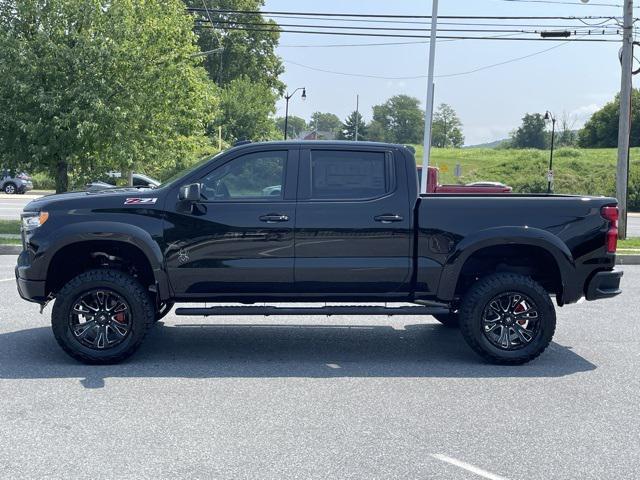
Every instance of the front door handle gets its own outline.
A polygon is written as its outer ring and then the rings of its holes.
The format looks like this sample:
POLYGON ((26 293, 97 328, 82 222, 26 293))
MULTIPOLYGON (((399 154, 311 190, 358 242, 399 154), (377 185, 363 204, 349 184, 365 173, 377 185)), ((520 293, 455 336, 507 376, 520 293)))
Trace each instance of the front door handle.
POLYGON ((263 215, 259 217, 259 220, 263 222, 270 223, 286 222, 289 221, 289 216, 284 214, 280 214, 273 213, 269 214, 263 215))
POLYGON ((395 214, 382 214, 384 215, 379 215, 374 217, 374 220, 378 222, 384 223, 388 223, 399 222, 403 221, 403 217, 401 215, 395 214))

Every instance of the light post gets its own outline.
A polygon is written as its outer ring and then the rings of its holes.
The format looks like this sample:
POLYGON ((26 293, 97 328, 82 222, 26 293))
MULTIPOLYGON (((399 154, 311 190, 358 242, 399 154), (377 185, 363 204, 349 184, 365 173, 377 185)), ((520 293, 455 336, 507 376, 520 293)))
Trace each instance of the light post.
POLYGON ((554 147, 555 127, 556 119, 554 115, 547 110, 543 119, 547 120, 551 119, 552 123, 552 131, 551 142, 550 157, 548 175, 548 189, 547 193, 551 193, 552 188, 553 174, 553 157, 554 147))
POLYGON ((289 100, 294 96, 297 91, 302 90, 302 94, 301 97, 303 101, 306 100, 306 87, 299 87, 290 94, 285 94, 286 105, 285 118, 284 135, 284 139, 287 140, 288 134, 288 118, 289 104, 289 100))
MULTIPOLYGON (((434 99, 434 74, 436 47, 438 12, 438 0, 432 0, 432 7, 431 26, 429 50, 427 90, 427 98, 425 108, 425 128, 423 144, 424 149, 422 167, 422 172, 427 172, 429 167, 432 138, 432 126, 434 99)), ((427 189, 427 176, 426 174, 421 177, 420 193, 426 193, 427 189)))

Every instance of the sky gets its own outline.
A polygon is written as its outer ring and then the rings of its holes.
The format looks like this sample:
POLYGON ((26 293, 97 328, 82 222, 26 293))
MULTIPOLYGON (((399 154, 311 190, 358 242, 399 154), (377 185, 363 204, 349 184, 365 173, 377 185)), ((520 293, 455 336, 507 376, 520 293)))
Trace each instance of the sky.
MULTIPOLYGON (((613 98, 620 88, 619 43, 581 43, 462 40, 437 43, 435 76, 464 72, 546 50, 554 46, 558 47, 530 58, 474 73, 435 80, 435 104, 448 103, 456 110, 462 122, 466 146, 505 138, 519 125, 524 114, 551 111, 560 119, 564 113, 574 120, 576 129, 582 126, 592 113, 613 98)), ((371 118, 371 108, 398 93, 414 96, 426 102, 426 78, 399 80, 364 78, 320 72, 309 68, 387 77, 402 77, 427 76, 428 44, 328 48, 299 46, 404 41, 399 39, 343 37, 282 33, 278 53, 284 61, 286 70, 282 78, 290 90, 306 86, 308 98, 304 102, 297 96, 290 101, 290 114, 309 119, 314 111, 333 112, 343 119, 355 109, 357 94, 360 100, 360 111, 367 121, 371 118)), ((622 0, 591 0, 591 4, 583 5, 577 0, 563 0, 576 3, 565 5, 497 0, 439 0, 439 15, 579 16, 590 15, 622 15, 622 7, 592 5, 596 3, 619 4, 622 0)), ((264 11, 289 11, 416 15, 431 15, 431 0, 363 0, 359 1, 333 0, 312 1, 290 0, 265 0, 264 11)), ((277 103, 277 116, 284 116, 284 99, 277 103)), ((299 20, 278 20, 282 22, 299 23, 299 20)))

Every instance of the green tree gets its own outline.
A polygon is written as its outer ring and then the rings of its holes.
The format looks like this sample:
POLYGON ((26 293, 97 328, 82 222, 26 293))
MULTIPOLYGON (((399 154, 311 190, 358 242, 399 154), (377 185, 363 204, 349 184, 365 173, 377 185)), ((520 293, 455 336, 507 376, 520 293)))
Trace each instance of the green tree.
POLYGON ((0 50, 2 54, 0 70, 0 156, 8 163, 46 171, 56 179, 56 191, 68 190, 70 170, 79 183, 109 169, 129 171, 144 165, 173 168, 186 161, 205 145, 204 128, 215 112, 215 87, 208 79, 199 59, 192 57, 198 52, 192 19, 184 15, 184 4, 178 0, 114 0, 107 2, 95 0, 4 0, 1 4, 0 50))
POLYGON ((455 111, 449 104, 442 103, 438 108, 434 115, 432 127, 432 145, 440 148, 453 147, 458 148, 462 146, 464 142, 464 136, 462 132, 462 124, 455 111))
POLYGON ((375 120, 371 120, 367 126, 368 140, 372 141, 385 142, 389 141, 389 132, 385 128, 385 127, 375 120))
POLYGON ((206 56, 204 64, 211 78, 220 86, 228 85, 235 79, 246 76, 258 85, 266 85, 280 95, 284 94, 284 84, 278 77, 285 71, 282 62, 275 52, 280 35, 277 23, 273 20, 267 20, 258 12, 264 4, 264 0, 199 0, 185 0, 187 6, 198 10, 193 12, 196 19, 198 43, 202 52, 214 52, 206 56), (233 13, 222 13, 221 10, 238 10, 246 12, 241 15, 233 13), (208 7, 208 13, 204 6, 208 7))
POLYGON ((342 125, 341 131, 339 133, 338 138, 344 140, 356 140, 356 124, 358 127, 358 140, 361 141, 367 140, 367 132, 366 125, 361 114, 357 111, 353 111, 342 125))
POLYGON ((546 123, 543 116, 540 114, 536 113, 534 114, 526 114, 522 119, 522 124, 512 135, 511 144, 512 148, 528 148, 545 149, 547 145, 548 136, 546 132, 546 123))
POLYGON ((216 121, 216 126, 221 126, 223 137, 230 142, 241 140, 264 140, 272 138, 275 134, 275 125, 271 117, 275 112, 275 95, 272 89, 266 84, 253 82, 244 75, 233 80, 220 91, 220 114, 216 121))
POLYGON ((309 128, 315 130, 322 132, 330 132, 336 135, 340 130, 342 126, 342 123, 337 115, 330 113, 314 112, 311 117, 311 121, 309 123, 309 128))
POLYGON ((423 112, 420 108, 420 101, 416 98, 405 95, 396 95, 383 104, 379 105, 373 107, 373 119, 378 125, 377 130, 386 132, 387 140, 396 143, 405 143, 409 144, 418 143, 422 140, 424 133, 424 116, 423 112))
MULTIPOLYGON (((289 115, 288 120, 288 124, 287 128, 288 132, 288 139, 294 139, 299 137, 307 128, 307 124, 305 120, 299 117, 295 116, 289 115)), ((279 117, 275 119, 276 126, 281 135, 284 136, 285 126, 285 117, 279 117)))
MULTIPOLYGON (((598 148, 617 147, 618 141, 619 113, 619 97, 617 94, 614 99, 592 115, 585 125, 580 131, 578 137, 579 146, 586 148, 598 148)), ((633 89, 632 93, 631 130, 631 147, 640 146, 640 89, 633 89)))

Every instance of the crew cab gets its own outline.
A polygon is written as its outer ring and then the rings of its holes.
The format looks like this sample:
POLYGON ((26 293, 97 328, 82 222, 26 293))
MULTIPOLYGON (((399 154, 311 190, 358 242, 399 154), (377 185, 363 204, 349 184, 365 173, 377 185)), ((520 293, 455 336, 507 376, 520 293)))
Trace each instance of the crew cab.
POLYGON ((416 164, 412 152, 400 145, 359 142, 304 142, 247 143, 210 158, 154 189, 121 188, 98 192, 74 192, 42 197, 29 203, 22 214, 23 247, 15 271, 20 296, 43 306, 53 298, 52 328, 59 345, 71 356, 86 363, 114 363, 135 353, 150 327, 180 302, 175 315, 431 315, 447 326, 457 326, 470 347, 490 362, 518 365, 539 356, 550 343, 556 327, 554 296, 557 306, 618 296, 622 272, 615 270, 618 210, 614 198, 558 195, 484 194, 419 194, 416 164), (207 301, 207 307, 188 305, 207 301), (285 302, 294 306, 265 305, 285 302))

